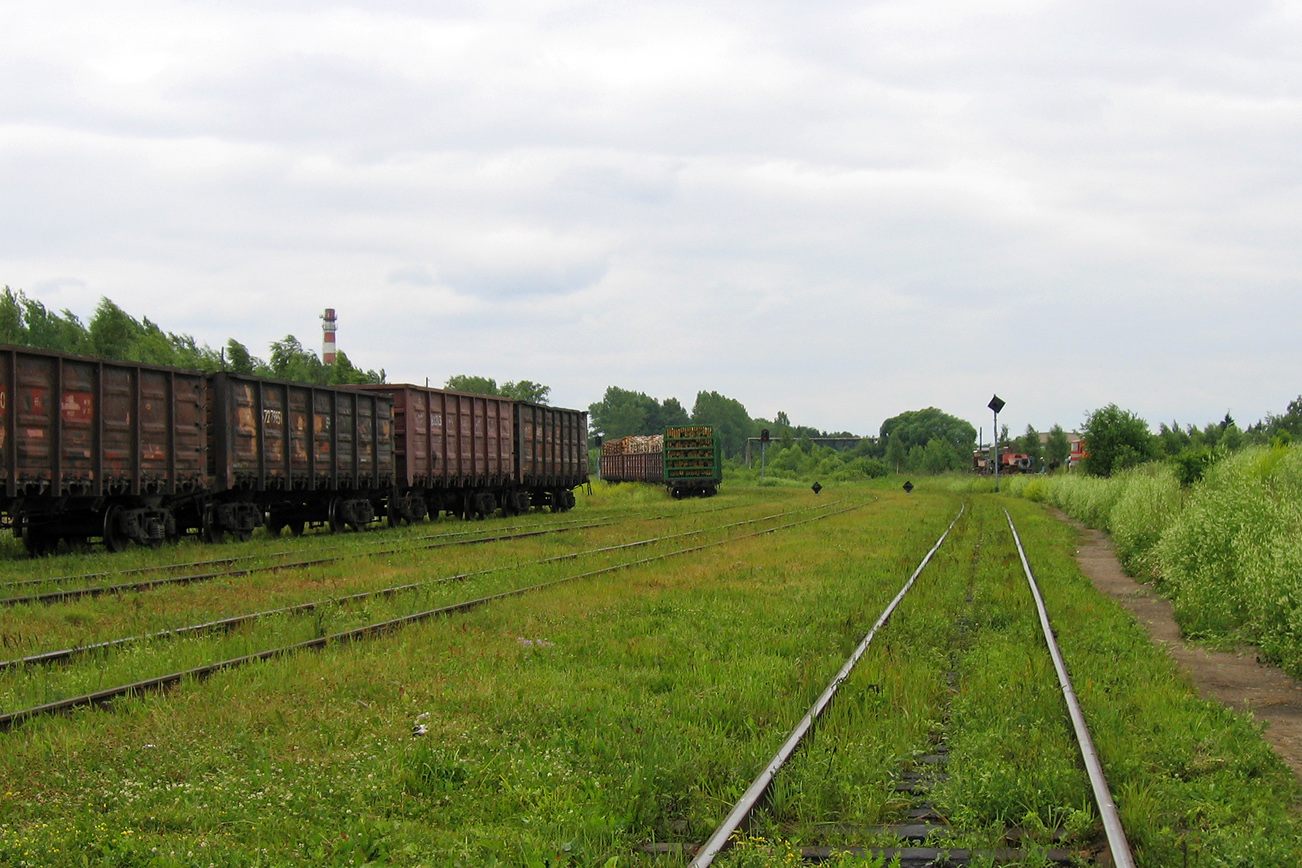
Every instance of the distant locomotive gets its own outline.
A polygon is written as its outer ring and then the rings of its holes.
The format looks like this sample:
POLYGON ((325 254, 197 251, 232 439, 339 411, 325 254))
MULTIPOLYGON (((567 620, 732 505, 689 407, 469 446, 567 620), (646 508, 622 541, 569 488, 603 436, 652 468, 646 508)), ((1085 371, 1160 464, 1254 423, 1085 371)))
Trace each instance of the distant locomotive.
POLYGON ((546 508, 559 512, 575 506, 573 489, 587 482, 587 413, 510 400, 407 385, 328 387, 219 372, 212 374, 0 345, 0 505, 5 521, 33 555, 50 551, 62 540, 75 545, 97 538, 115 552, 133 541, 150 547, 191 532, 215 543, 229 534, 243 541, 259 526, 299 534, 308 526, 360 529, 380 517, 396 525, 445 512, 465 518, 546 508))
POLYGON ((665 485, 676 499, 692 495, 707 497, 715 495, 722 480, 722 469, 719 439, 712 428, 707 426, 679 426, 667 428, 664 435, 636 436, 603 443, 601 459, 601 478, 613 482, 647 482, 665 485))

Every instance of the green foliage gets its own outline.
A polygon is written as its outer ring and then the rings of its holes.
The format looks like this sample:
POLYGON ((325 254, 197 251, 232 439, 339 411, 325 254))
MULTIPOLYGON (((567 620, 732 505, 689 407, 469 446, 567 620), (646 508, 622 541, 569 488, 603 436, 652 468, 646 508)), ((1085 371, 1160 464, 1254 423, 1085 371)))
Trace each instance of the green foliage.
POLYGON ((1172 457, 1171 462, 1177 478, 1181 485, 1188 487, 1201 480, 1219 453, 1207 448, 1190 448, 1185 449, 1172 457))
POLYGON ((1302 675, 1302 447, 1250 447, 1233 454, 1224 449, 1187 451, 1170 463, 1152 463, 1104 478, 1075 474, 1055 475, 1017 487, 1019 480, 1010 480, 1010 492, 1057 506, 1082 522, 1111 532, 1126 570, 1142 579, 1153 579, 1174 602, 1177 618, 1184 634, 1221 643, 1251 642, 1260 646, 1264 655, 1295 675, 1302 675))
POLYGON ((1285 413, 1278 415, 1269 414, 1260 426, 1266 439, 1283 434, 1290 440, 1302 437, 1302 394, 1288 403, 1285 413))
POLYGON ((481 395, 501 395, 496 379, 472 375, 459 374, 450 376, 445 383, 444 388, 455 391, 481 395))
POLYGON ((925 448, 930 441, 937 439, 950 444, 957 453, 970 453, 976 438, 976 431, 972 424, 932 407, 920 410, 907 411, 884 421, 881 427, 881 438, 900 439, 905 452, 915 446, 925 448))
POLYGON ((1156 444, 1146 422, 1135 414, 1121 409, 1114 403, 1091 412, 1082 428, 1088 454, 1083 462, 1082 469, 1093 476, 1106 477, 1117 471, 1141 464, 1157 457, 1156 444))
POLYGON ((1033 467, 1039 468, 1045 451, 1041 443, 1039 434, 1034 427, 1028 424, 1025 433, 1014 442, 1013 448, 1016 452, 1030 456, 1033 461, 1033 467))
POLYGON ((265 362, 252 356, 248 349, 242 344, 233 338, 229 339, 224 351, 226 369, 238 374, 249 375, 269 375, 270 371, 265 362))
POLYGON ((611 386, 606 389, 602 401, 589 405, 589 426, 592 433, 608 439, 617 439, 631 435, 663 433, 666 427, 686 424, 692 419, 677 399, 669 398, 661 402, 643 393, 611 386))
POLYGON ((743 454, 746 440, 752 433, 752 419, 741 402, 714 391, 702 391, 697 394, 691 417, 693 424, 714 426, 725 458, 743 454))
POLYGON ((502 394, 514 400, 546 405, 549 402, 550 387, 529 380, 507 381, 502 387, 502 394))
POLYGON ((1070 454, 1070 441, 1064 429, 1059 425, 1055 424, 1050 429, 1044 449, 1044 455, 1051 468, 1062 467, 1067 461, 1070 454))
POLYGON ((88 326, 67 310, 55 315, 38 302, 6 286, 0 294, 0 342, 60 352, 90 355, 109 359, 206 371, 228 370, 243 374, 283 378, 326 385, 384 382, 384 371, 364 371, 354 366, 342 352, 334 365, 326 366, 292 335, 272 343, 270 364, 252 356, 244 345, 232 338, 221 353, 199 343, 190 335, 165 332, 146 317, 138 321, 108 298, 101 299, 88 326))
POLYGON ((509 381, 499 386, 494 378, 463 374, 450 376, 445 384, 445 388, 456 391, 482 395, 497 395, 520 401, 542 404, 549 404, 550 387, 529 380, 509 381))

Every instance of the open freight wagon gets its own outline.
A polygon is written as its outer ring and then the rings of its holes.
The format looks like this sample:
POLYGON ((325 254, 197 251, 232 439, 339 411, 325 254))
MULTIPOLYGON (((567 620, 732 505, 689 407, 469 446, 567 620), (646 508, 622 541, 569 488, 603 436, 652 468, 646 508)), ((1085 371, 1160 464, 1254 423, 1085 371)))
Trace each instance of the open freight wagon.
POLYGON ((667 428, 664 435, 634 436, 603 443, 600 461, 601 477, 610 482, 647 482, 665 485, 674 498, 715 495, 722 480, 722 466, 719 440, 713 428, 708 426, 680 426, 667 428))
POLYGON ((152 546, 200 523, 207 486, 206 390, 203 372, 90 358, 13 346, 0 346, 0 508, 30 553, 41 554, 54 549, 61 539, 75 545, 100 537, 111 551, 123 549, 131 539, 152 546))
POLYGON ((413 522, 443 511, 463 518, 487 516, 500 508, 507 516, 522 513, 539 506, 565 512, 576 504, 572 489, 588 482, 586 459, 587 425, 586 412, 409 384, 382 384, 353 387, 362 392, 385 394, 392 399, 394 418, 394 452, 397 486, 390 503, 389 523, 413 522))
POLYGON ((218 541, 228 532, 246 540, 265 517, 272 534, 287 528, 297 536, 309 525, 327 525, 336 531, 349 527, 359 530, 384 512, 386 501, 394 486, 393 400, 388 396, 343 388, 282 381, 223 372, 210 375, 209 403, 211 492, 200 525, 209 541, 218 541))

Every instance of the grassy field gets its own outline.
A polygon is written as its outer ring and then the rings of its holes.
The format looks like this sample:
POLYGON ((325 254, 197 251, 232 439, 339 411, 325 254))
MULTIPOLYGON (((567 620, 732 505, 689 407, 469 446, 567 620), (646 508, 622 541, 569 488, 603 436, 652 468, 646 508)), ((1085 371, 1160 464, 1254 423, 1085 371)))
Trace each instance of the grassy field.
MULTIPOLYGON (((641 843, 704 840, 828 681, 966 499, 969 510, 856 672, 808 751, 782 776, 753 841, 729 857, 737 864, 780 864, 786 840, 817 841, 821 823, 889 823, 901 809, 892 787, 900 771, 942 738, 951 747, 950 779, 934 797, 977 846, 995 840, 1007 824, 1088 841, 1096 827, 1057 692, 1033 629, 1033 611, 1000 507, 1007 504, 1018 522, 1142 865, 1297 865, 1302 854, 1297 785, 1244 718, 1200 701, 1120 609, 1093 593, 1072 562, 1073 532, 1026 501, 922 491, 907 497, 892 484, 828 489, 818 498, 804 488, 728 486, 711 500, 674 502, 654 488, 599 487, 570 514, 511 521, 543 524, 608 514, 615 524, 480 546, 403 553, 47 606, 18 606, 0 612, 0 637, 8 657, 401 584, 421 583, 410 592, 264 619, 230 633, 143 642, 48 667, 0 673, 0 711, 175 669, 704 543, 719 545, 505 599, 453 617, 426 620, 379 639, 279 658, 103 708, 32 720, 0 736, 0 865, 673 865, 682 858, 643 855, 641 843), (687 532, 699 534, 543 565, 540 558, 687 532), (819 520, 745 539, 740 534, 821 515, 819 520), (441 579, 497 567, 501 570, 453 582, 441 579)), ((127 553, 124 559, 80 555, 0 564, 0 581, 235 554, 367 546, 379 533, 127 553)), ((440 522, 384 533, 396 541, 461 527, 440 522)))

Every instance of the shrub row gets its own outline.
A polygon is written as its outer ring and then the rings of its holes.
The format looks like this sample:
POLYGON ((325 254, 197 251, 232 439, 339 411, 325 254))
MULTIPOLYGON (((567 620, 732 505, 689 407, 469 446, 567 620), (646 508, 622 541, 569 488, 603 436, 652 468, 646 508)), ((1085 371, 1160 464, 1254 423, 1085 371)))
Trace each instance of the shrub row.
POLYGON ((1173 600, 1181 630, 1188 636, 1223 644, 1248 642, 1260 645, 1265 656, 1295 675, 1302 675, 1302 447, 1254 447, 1218 457, 1208 467, 1202 479, 1191 486, 1182 486, 1171 463, 1151 463, 1106 479, 1075 475, 1010 477, 1001 487, 1009 493, 1055 506, 1088 525, 1110 532, 1123 565, 1134 577, 1152 581, 1173 600))

